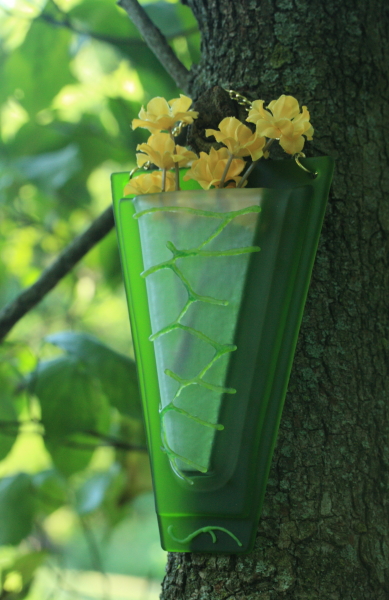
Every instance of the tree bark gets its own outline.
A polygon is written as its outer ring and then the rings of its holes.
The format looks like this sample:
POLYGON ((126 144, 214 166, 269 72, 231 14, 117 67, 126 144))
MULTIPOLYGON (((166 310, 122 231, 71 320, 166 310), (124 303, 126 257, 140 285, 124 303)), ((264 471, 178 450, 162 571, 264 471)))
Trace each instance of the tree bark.
POLYGON ((388 156, 389 4, 384 0, 186 0, 197 18, 202 34, 202 61, 189 73, 191 97, 214 103, 213 86, 229 86, 268 103, 283 93, 292 95, 309 108, 315 131, 314 141, 306 145, 308 155, 330 155, 336 158, 336 170, 306 307, 254 552, 244 555, 170 554, 161 600, 257 600, 384 600, 389 598, 389 435, 388 407, 389 385, 389 185, 388 156))

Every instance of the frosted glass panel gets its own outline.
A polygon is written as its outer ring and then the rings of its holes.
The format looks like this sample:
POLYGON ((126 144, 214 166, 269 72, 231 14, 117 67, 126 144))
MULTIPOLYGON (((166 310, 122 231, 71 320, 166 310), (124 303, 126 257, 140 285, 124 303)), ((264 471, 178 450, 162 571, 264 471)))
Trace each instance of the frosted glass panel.
POLYGON ((142 249, 149 306, 161 399, 161 430, 162 444, 175 471, 184 478, 190 472, 205 473, 212 470, 212 449, 216 435, 223 435, 223 424, 218 421, 222 402, 235 402, 236 390, 227 386, 226 381, 230 357, 236 349, 234 338, 249 262, 253 253, 257 253, 259 248, 253 245, 259 219, 261 195, 256 190, 234 195, 228 190, 228 201, 221 190, 213 190, 206 193, 193 191, 188 192, 156 194, 135 198, 136 218, 139 222, 142 249))

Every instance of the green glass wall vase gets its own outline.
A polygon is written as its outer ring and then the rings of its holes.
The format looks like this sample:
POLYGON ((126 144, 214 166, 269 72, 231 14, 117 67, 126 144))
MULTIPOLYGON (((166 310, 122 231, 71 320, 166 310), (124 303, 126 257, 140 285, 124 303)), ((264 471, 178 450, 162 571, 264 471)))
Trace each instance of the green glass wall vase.
POLYGON ((166 550, 180 552, 247 552, 253 547, 279 424, 332 177, 333 161, 325 157, 301 160, 304 167, 317 174, 315 178, 298 167, 294 161, 261 161, 244 189, 203 190, 195 189, 123 198, 123 189, 128 180, 128 172, 112 175, 114 210, 144 411, 162 547, 166 550))

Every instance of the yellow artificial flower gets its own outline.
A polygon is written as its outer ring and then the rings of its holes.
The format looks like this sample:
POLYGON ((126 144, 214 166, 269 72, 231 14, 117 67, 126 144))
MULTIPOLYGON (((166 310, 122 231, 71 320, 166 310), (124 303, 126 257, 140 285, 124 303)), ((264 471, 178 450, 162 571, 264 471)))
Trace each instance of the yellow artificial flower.
POLYGON ((313 127, 309 122, 310 115, 306 107, 302 106, 302 112, 292 121, 293 131, 289 133, 285 133, 280 139, 280 144, 287 153, 292 155, 302 151, 305 141, 303 134, 307 140, 312 140, 314 131, 313 127))
MULTIPOLYGON (((190 169, 184 177, 185 181, 193 179, 199 183, 203 189, 210 189, 211 186, 218 187, 221 181, 225 168, 230 157, 230 153, 225 147, 218 150, 211 148, 210 155, 204 152, 200 152, 200 158, 194 161, 190 169)), ((238 158, 232 160, 225 180, 228 187, 235 186, 241 178, 239 175, 243 170, 246 164, 244 160, 238 158)))
POLYGON ((190 124, 198 117, 198 112, 188 110, 193 101, 189 98, 181 94, 179 98, 173 99, 169 101, 161 97, 153 98, 147 105, 147 109, 141 108, 139 115, 139 119, 134 119, 132 123, 133 130, 139 127, 147 128, 151 133, 163 130, 171 131, 177 122, 181 121, 186 125, 190 124))
MULTIPOLYGON (((124 188, 124 195, 141 195, 145 194, 158 193, 162 192, 162 185, 163 175, 162 171, 153 171, 149 173, 144 173, 131 179, 124 188)), ((175 191, 175 179, 172 172, 166 172, 166 180, 165 191, 175 191)))
POLYGON ((196 154, 179 145, 175 145, 174 141, 168 133, 156 133, 151 135, 146 143, 139 144, 137 147, 142 153, 137 154, 137 163, 140 168, 149 161, 162 169, 172 169, 176 162, 181 167, 185 166, 190 162, 198 158, 196 154))
POLYGON ((301 151, 305 142, 303 135, 309 140, 312 140, 314 130, 309 121, 310 116, 306 106, 302 106, 302 112, 300 112, 300 108, 297 100, 291 96, 282 95, 278 100, 274 100, 264 109, 264 100, 257 100, 253 102, 247 121, 255 123, 258 134, 273 139, 278 139, 282 148, 289 154, 294 154, 301 151))
POLYGON ((217 142, 222 142, 235 157, 250 156, 254 162, 263 156, 263 148, 267 140, 257 132, 253 133, 250 129, 235 117, 227 117, 220 122, 219 127, 219 131, 211 129, 206 129, 206 136, 214 136, 217 142))

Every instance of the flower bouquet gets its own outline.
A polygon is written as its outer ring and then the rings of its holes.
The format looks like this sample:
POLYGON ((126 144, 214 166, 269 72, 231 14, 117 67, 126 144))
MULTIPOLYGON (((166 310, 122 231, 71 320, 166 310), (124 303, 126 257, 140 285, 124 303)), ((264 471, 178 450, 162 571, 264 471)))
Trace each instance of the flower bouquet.
POLYGON ((330 158, 301 159, 305 139, 312 139, 313 131, 306 106, 301 111, 296 99, 284 95, 264 108, 264 101, 248 102, 248 123, 255 124, 255 131, 234 117, 223 118, 217 130, 205 130, 221 146, 199 155, 175 143, 175 134, 197 117, 188 97, 170 100, 155 97, 133 122, 133 127, 143 127, 152 132, 147 142, 138 146, 137 162, 139 170, 154 164, 158 169, 138 174, 119 173, 112 175, 114 209, 138 369, 152 468, 157 512, 163 548, 171 551, 240 552, 253 548, 273 451, 327 199, 333 165, 330 158), (271 146, 276 141, 296 160, 268 161, 271 146))

